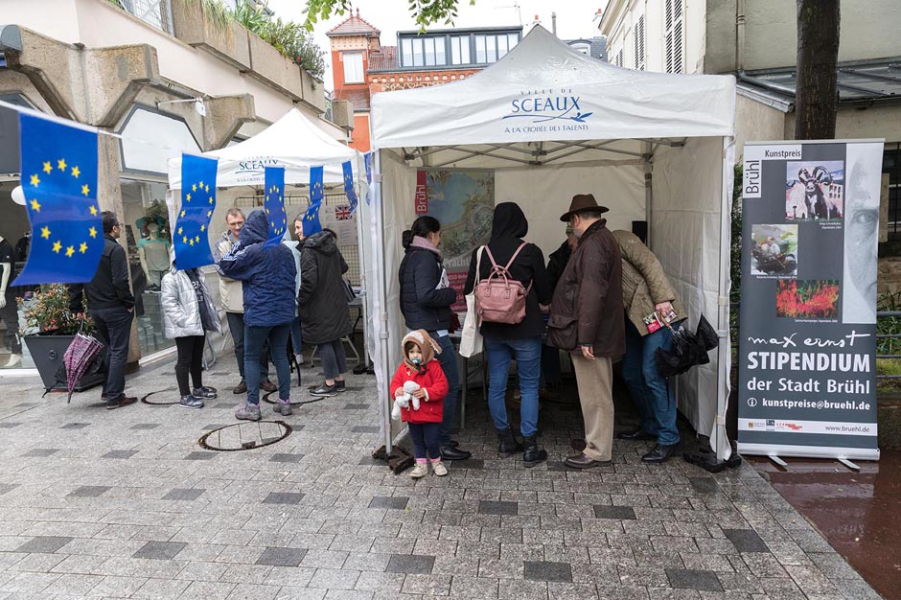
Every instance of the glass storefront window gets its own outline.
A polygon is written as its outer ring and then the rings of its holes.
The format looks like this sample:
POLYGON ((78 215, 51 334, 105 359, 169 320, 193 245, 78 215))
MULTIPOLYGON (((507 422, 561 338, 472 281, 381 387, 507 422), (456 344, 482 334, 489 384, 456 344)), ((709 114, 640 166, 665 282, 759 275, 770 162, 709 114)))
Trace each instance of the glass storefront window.
POLYGON ((165 337, 160 297, 160 285, 162 277, 169 269, 170 263, 169 252, 171 241, 168 213, 165 201, 167 185, 163 183, 120 179, 124 212, 121 218, 129 262, 133 290, 136 300, 135 310, 138 340, 142 356, 150 355, 173 346, 175 341, 165 337))
POLYGON ((3 255, 11 250, 11 272, 4 297, 5 305, 0 310, 0 368, 33 368, 34 364, 23 338, 25 334, 24 308, 32 291, 37 288, 33 286, 26 288, 13 286, 16 274, 22 270, 30 241, 30 226, 25 207, 13 202, 11 192, 20 182, 12 179, 0 182, 0 214, 4 215, 0 223, 0 245, 4 246, 3 255))

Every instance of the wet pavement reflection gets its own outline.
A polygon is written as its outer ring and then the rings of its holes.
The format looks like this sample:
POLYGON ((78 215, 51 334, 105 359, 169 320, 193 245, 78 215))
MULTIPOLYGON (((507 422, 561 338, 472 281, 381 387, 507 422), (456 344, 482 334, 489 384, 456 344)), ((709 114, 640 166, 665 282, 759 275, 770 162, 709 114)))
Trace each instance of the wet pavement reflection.
POLYGON ((748 458, 779 493, 820 530, 834 548, 887 600, 901 600, 901 450, 883 450, 879 463, 862 461, 855 463, 862 468, 860 472, 854 472, 834 460, 788 459, 789 467, 787 471, 760 457, 748 458))

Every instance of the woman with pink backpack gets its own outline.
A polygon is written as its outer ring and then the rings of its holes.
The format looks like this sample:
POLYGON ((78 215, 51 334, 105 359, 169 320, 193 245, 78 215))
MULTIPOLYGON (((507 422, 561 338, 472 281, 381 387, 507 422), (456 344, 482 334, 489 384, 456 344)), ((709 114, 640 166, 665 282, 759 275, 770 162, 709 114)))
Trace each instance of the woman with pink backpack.
POLYGON ((489 377, 489 408, 499 439, 499 455, 506 457, 522 450, 524 467, 532 467, 547 459, 547 453, 537 444, 537 428, 542 336, 545 326, 539 305, 549 305, 552 295, 542 251, 535 245, 521 240, 528 232, 528 221, 519 206, 511 202, 497 204, 494 215, 490 242, 473 252, 465 290, 466 295, 475 291, 477 309, 487 354, 489 377), (510 364, 515 358, 522 396, 520 422, 523 444, 517 441, 508 423, 505 400, 510 364))

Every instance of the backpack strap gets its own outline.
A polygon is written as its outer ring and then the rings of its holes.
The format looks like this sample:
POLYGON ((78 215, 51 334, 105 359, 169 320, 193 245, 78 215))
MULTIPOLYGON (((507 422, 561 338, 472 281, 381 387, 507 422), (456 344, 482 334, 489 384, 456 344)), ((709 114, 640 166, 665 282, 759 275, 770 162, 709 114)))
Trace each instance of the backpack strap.
POLYGON ((509 261, 505 267, 505 270, 509 271, 509 269, 512 265, 515 260, 520 253, 527 244, 526 242, 522 242, 509 261))
POLYGON ((486 251, 491 263, 494 271, 498 266, 492 253, 490 249, 489 245, 485 244, 482 248, 486 251))

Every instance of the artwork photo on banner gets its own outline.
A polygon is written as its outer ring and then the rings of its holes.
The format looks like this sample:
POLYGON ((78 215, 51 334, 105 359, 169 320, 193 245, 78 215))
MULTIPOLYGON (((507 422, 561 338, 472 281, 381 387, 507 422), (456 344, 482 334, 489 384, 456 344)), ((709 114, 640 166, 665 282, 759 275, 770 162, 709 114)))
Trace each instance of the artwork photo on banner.
POLYGON ((786 166, 786 202, 785 209, 786 219, 796 221, 814 220, 819 221, 841 221, 844 214, 844 163, 840 161, 787 161, 786 166))
POLYGON ((784 279, 777 282, 776 301, 776 316, 782 318, 791 318, 797 321, 819 321, 834 322, 838 317, 840 290, 840 282, 836 280, 804 280, 784 279))
POLYGON ((878 168, 882 151, 882 144, 853 144, 848 146, 847 159, 849 170, 847 204, 847 215, 844 232, 844 288, 842 310, 843 323, 856 324, 876 324, 879 201, 880 197, 880 173, 878 168))
POLYGON ((751 274, 757 276, 793 277, 797 274, 798 226, 791 224, 757 224, 752 226, 751 274))

